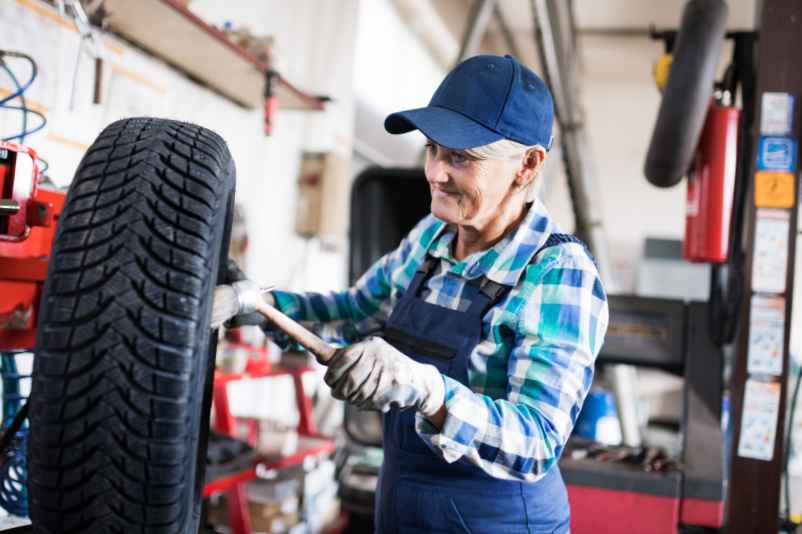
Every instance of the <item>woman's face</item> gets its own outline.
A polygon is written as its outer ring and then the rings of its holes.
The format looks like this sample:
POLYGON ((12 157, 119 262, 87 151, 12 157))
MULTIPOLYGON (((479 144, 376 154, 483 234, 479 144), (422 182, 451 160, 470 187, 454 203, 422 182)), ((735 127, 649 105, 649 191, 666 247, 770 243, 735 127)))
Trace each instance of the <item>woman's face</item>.
POLYGON ((438 218, 452 224, 467 225, 481 229, 500 212, 499 207, 508 195, 521 161, 517 159, 500 160, 496 159, 479 160, 472 158, 463 151, 448 149, 429 141, 426 146, 425 174, 430 187, 431 197, 431 212, 438 218))

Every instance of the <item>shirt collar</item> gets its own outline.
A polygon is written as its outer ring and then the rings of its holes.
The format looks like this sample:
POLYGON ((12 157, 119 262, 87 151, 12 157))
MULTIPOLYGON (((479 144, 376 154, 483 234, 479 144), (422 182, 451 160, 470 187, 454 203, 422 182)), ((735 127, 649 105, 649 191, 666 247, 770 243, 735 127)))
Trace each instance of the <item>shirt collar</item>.
POLYGON ((505 285, 516 286, 524 270, 535 254, 545 243, 549 235, 557 230, 547 210, 540 200, 536 199, 531 205, 527 214, 518 227, 489 249, 472 254, 460 261, 455 260, 451 251, 453 241, 456 235, 456 229, 449 225, 444 225, 439 236, 433 241, 429 251, 430 255, 450 263, 449 272, 471 280, 483 276, 493 281, 505 285))

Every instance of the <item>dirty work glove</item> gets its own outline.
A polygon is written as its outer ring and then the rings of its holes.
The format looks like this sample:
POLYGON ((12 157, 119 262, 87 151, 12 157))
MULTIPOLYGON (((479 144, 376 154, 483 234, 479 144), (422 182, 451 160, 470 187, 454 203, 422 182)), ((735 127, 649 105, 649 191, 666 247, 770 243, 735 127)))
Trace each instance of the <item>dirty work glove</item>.
POLYGON ((393 405, 400 409, 415 408, 426 416, 434 415, 444 403, 445 387, 443 377, 434 366, 418 363, 402 353, 381 338, 372 336, 366 340, 338 350, 329 364, 324 380, 332 389, 333 396, 364 409, 376 409, 386 413, 393 405))
MULTIPOLYGON (((268 326, 268 320, 260 313, 256 311, 238 315, 223 323, 226 328, 234 328, 251 325, 261 327, 264 331, 268 326)), ((226 269, 224 280, 224 284, 231 284, 248 278, 233 259, 229 258, 226 269)), ((263 295, 265 302, 271 305, 275 305, 275 301, 273 297, 269 292, 263 295)))

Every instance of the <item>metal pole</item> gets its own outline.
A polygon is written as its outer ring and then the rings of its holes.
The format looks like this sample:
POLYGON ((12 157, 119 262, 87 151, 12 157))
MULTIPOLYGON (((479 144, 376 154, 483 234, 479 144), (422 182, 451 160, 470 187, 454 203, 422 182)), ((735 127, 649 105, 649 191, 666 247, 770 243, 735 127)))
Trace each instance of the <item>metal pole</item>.
POLYGON ((516 40, 504 15, 499 4, 494 5, 494 17, 498 25, 500 32, 511 55, 520 61, 522 60, 522 56, 520 50, 517 45, 516 40))
MULTIPOLYGON (((557 119, 560 129, 562 151, 576 223, 576 233, 588 244, 596 259, 602 280, 608 292, 613 294, 617 291, 602 218, 598 180, 584 125, 584 119, 578 100, 579 85, 576 65, 575 34, 571 6, 563 0, 530 0, 535 23, 537 46, 546 77, 552 91, 557 119)), ((633 366, 616 365, 608 367, 608 375, 614 391, 624 444, 636 446, 642 444, 636 410, 637 388, 637 371, 633 366)))
POLYGON ((494 8, 496 4, 496 0, 475 0, 473 7, 468 19, 468 24, 465 30, 457 60, 457 64, 474 54, 478 48, 489 24, 494 12, 494 8))
POLYGON ((20 206, 18 202, 14 200, 6 199, 0 199, 0 216, 8 216, 17 214, 20 210, 20 206))
POLYGON ((547 80, 552 91, 557 119, 560 128, 561 142, 576 222, 576 233, 588 243, 596 258, 604 284, 609 292, 615 292, 617 288, 613 277, 602 219, 598 181, 584 127, 584 119, 577 101, 578 78, 575 67, 575 53, 572 47, 566 52, 563 48, 563 43, 572 43, 571 35, 563 36, 565 32, 571 31, 572 24, 560 22, 560 13, 571 14, 564 2, 553 0, 531 0, 535 21, 535 27, 538 32, 538 47, 547 80))

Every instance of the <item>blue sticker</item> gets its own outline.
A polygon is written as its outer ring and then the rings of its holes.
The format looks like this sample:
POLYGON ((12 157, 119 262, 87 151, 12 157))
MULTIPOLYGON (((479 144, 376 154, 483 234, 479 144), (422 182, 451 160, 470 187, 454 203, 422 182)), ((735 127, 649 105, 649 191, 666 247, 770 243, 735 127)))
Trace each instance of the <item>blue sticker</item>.
POLYGON ((797 140, 786 137, 761 136, 759 140, 757 170, 795 172, 797 163, 797 140))

